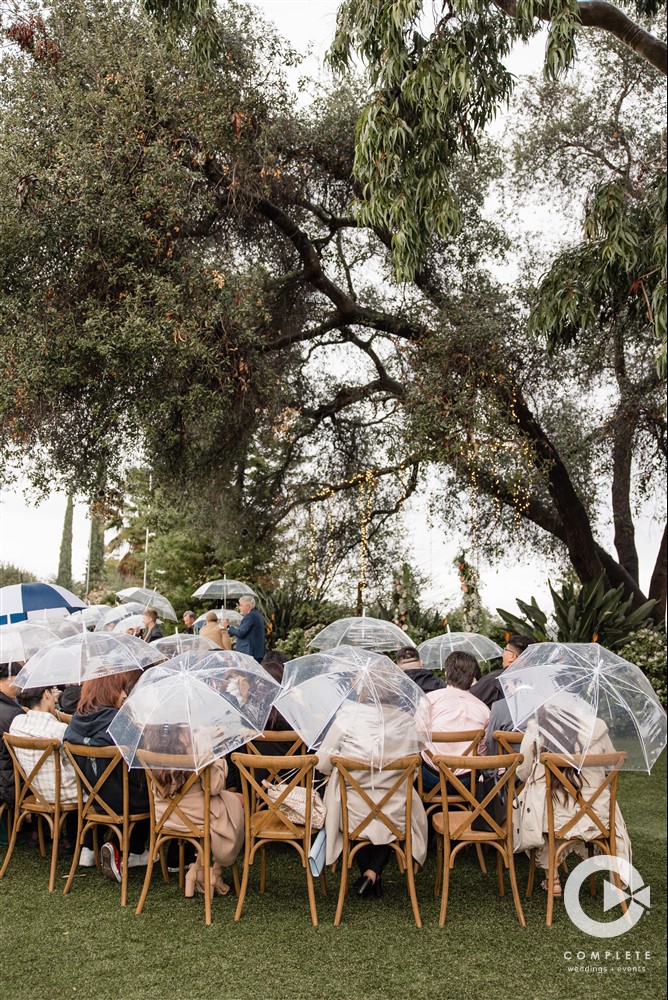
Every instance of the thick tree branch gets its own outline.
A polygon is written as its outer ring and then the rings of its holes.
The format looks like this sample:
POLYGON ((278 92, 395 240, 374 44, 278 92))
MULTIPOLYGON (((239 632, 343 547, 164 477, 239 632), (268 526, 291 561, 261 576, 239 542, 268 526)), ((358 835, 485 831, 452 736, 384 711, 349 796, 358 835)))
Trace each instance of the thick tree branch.
MULTIPOLYGON (((605 30, 613 35, 665 75, 668 73, 667 47, 665 43, 637 24, 619 8, 605 0, 586 0, 577 4, 580 21, 583 26, 605 30)), ((495 5, 508 16, 514 18, 517 12, 517 0, 494 0, 495 5)), ((552 19, 546 9, 537 12, 537 16, 548 23, 552 19)))

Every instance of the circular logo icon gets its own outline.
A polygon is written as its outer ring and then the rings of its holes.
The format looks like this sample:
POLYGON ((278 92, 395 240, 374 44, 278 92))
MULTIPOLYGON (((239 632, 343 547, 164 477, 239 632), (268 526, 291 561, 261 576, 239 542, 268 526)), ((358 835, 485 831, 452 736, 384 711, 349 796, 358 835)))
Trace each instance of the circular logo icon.
POLYGON ((564 904, 570 920, 582 931, 590 936, 600 938, 610 938, 622 935, 632 929, 650 906, 650 887, 644 885, 642 877, 636 869, 623 859, 615 856, 600 855, 588 859, 577 865, 566 882, 564 892, 564 904), (608 881, 604 882, 603 913, 607 912, 622 903, 628 902, 628 908, 615 921, 600 921, 594 919, 584 912, 580 900, 580 891, 588 877, 602 871, 620 876, 629 891, 620 888, 616 883, 608 881))

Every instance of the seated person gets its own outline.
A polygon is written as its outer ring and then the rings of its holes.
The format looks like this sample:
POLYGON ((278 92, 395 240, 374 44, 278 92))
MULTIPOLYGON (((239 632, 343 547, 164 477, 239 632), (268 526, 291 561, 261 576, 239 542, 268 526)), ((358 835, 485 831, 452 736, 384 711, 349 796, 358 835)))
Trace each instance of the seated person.
MULTIPOLYGON (((324 798, 326 809, 326 864, 334 864, 342 849, 342 811, 338 772, 332 767, 331 756, 338 755, 358 760, 368 759, 371 748, 378 752, 378 733, 383 731, 385 745, 392 744, 391 760, 413 752, 416 719, 392 706, 345 703, 339 710, 327 734, 327 750, 317 749, 319 772, 332 775, 326 787, 324 798)), ((361 897, 382 895, 381 874, 393 851, 389 845, 395 838, 390 828, 375 818, 365 827, 363 836, 370 841, 354 855, 361 874, 352 885, 361 897)), ((424 863, 427 850, 428 823, 425 811, 417 792, 413 788, 411 826, 413 858, 420 864, 424 863)), ((354 772, 355 779, 373 801, 380 802, 396 781, 397 772, 379 769, 354 772)), ((369 807, 357 791, 347 789, 348 817, 349 830, 353 830, 369 814, 369 807)), ((403 787, 396 797, 383 806, 383 812, 400 830, 405 824, 406 791, 403 787)))
POLYGON ((73 715, 76 711, 79 699, 81 695, 81 684, 65 685, 61 691, 58 708, 64 713, 68 715, 73 715))
POLYGON ((508 638, 502 656, 502 666, 486 674, 475 683, 471 689, 471 693, 490 708, 497 701, 503 698, 503 690, 498 680, 503 671, 514 663, 517 658, 528 646, 539 641, 530 636, 515 634, 508 638))
MULTIPOLYGON (((431 732, 454 732, 478 729, 487 730, 491 710, 472 694, 471 688, 478 669, 477 659, 467 652, 455 651, 448 656, 444 664, 447 688, 427 694, 431 707, 431 732)), ((439 785, 439 771, 433 766, 427 753, 423 751, 422 779, 424 791, 429 791, 439 785)), ((469 743, 428 743, 425 748, 433 754, 445 754, 455 756, 463 754, 469 743)), ((485 754, 484 738, 479 745, 479 754, 485 754)), ((457 774, 468 774, 467 769, 458 769, 457 774)))
POLYGON ((15 798, 14 769, 11 757, 2 737, 4 733, 9 732, 12 723, 16 717, 24 714, 16 699, 18 689, 13 680, 20 671, 24 663, 19 662, 2 662, 0 666, 0 805, 4 802, 13 805, 15 798))
MULTIPOLYGON (((76 744, 85 744, 92 747, 115 746, 107 731, 117 712, 140 677, 142 671, 137 669, 104 676, 84 682, 77 710, 65 731, 64 740, 76 744)), ((145 849, 151 822, 147 819, 136 823, 131 831, 128 867, 147 865, 148 853, 145 849)), ((133 768, 129 770, 129 805, 131 813, 148 812, 150 807, 144 771, 133 768)), ((122 813, 123 803, 122 767, 119 763, 103 786, 103 799, 112 810, 122 813)), ((120 883, 122 858, 118 846, 112 841, 108 841, 101 847, 101 861, 104 874, 112 880, 120 883)), ((80 758, 80 769, 94 785, 98 777, 98 763, 90 758, 80 758)), ((86 846, 90 849, 92 842, 92 837, 86 846)))
MULTIPOLYGON (((222 866, 232 865, 240 852, 244 838, 244 819, 243 806, 239 795, 226 789, 227 762, 223 759, 217 759, 210 766, 210 833, 211 851, 214 860, 210 888, 211 896, 228 894, 230 887, 222 879, 222 866)), ((153 769, 153 774, 168 797, 160 794, 154 784, 154 795, 156 820, 160 821, 164 815, 170 801, 169 796, 177 795, 191 776, 193 771, 175 769, 167 770, 153 769)), ((204 791, 201 779, 197 779, 181 799, 178 807, 191 822, 202 829, 204 822, 204 791)), ((204 893, 204 869, 202 856, 198 855, 187 871, 185 881, 185 897, 193 897, 195 890, 204 893)), ((184 822, 172 814, 168 821, 170 826, 189 832, 184 822)))
MULTIPOLYGON (((545 870, 546 876, 541 888, 548 890, 549 864, 548 833, 548 812, 545 804, 545 767, 538 761, 534 771, 534 764, 542 752, 562 752, 579 754, 589 737, 588 726, 579 731, 568 721, 549 714, 544 707, 538 711, 536 719, 529 721, 520 749, 524 757, 516 772, 517 781, 526 783, 519 795, 520 805, 529 797, 543 807, 543 843, 536 853, 536 862, 545 870)), ((565 768, 565 776, 581 793, 584 799, 588 801, 604 780, 606 773, 602 767, 585 767, 579 771, 575 768, 565 768)), ((552 784, 555 830, 562 827, 580 811, 577 802, 562 786, 552 784)), ((568 839, 580 837, 583 843, 573 845, 561 856, 561 860, 574 851, 584 859, 588 856, 584 843, 600 835, 601 830, 589 816, 584 816, 568 831, 568 839)), ((587 754, 606 754, 616 752, 604 720, 596 719, 587 750, 587 754)), ((628 863, 632 863, 630 838, 618 804, 616 804, 615 819, 616 845, 615 854, 628 863)), ((610 788, 606 787, 591 806, 594 812, 606 826, 609 818, 610 788)), ((557 869, 553 890, 555 896, 562 896, 562 890, 557 869)), ((564 842, 555 839, 555 850, 564 842)), ((521 807, 517 815, 522 815, 521 807)), ((516 842, 521 843, 516 834, 516 842)))
POLYGON ((396 656, 396 663, 417 685, 423 692, 427 693, 445 688, 446 681, 438 677, 430 671, 424 668, 417 649, 411 645, 398 650, 396 656))

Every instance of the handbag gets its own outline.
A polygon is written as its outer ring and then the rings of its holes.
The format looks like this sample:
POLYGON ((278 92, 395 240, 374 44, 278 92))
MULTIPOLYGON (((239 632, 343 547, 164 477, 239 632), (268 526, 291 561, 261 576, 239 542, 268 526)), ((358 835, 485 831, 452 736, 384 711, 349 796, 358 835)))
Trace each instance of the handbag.
POLYGON ((543 775, 536 777, 536 770, 539 765, 539 753, 536 745, 534 763, 524 788, 516 798, 513 804, 512 820, 513 824, 513 852, 528 851, 542 847, 544 840, 544 817, 546 802, 546 782, 543 775))
MULTIPOLYGON (((302 786, 296 786, 290 790, 281 803, 280 810, 289 821, 304 826, 306 818, 306 789, 302 786)), ((311 829, 321 830, 324 825, 326 814, 326 808, 316 791, 312 788, 311 799, 311 829)), ((271 783, 265 778, 262 783, 272 803, 277 801, 288 786, 286 782, 271 783)))
POLYGON ((325 866, 326 850, 326 832, 323 826, 318 833, 313 842, 308 857, 309 867, 312 875, 317 877, 321 874, 325 866))

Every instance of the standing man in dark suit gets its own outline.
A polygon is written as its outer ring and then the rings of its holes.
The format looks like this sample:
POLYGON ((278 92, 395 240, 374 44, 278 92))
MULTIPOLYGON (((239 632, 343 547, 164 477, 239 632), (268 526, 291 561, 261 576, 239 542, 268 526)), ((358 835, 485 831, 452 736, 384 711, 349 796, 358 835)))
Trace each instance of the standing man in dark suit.
POLYGON ((229 619, 223 619, 222 626, 223 631, 236 638, 235 650, 253 657, 260 663, 265 654, 265 623, 263 617, 255 605, 255 598, 251 596, 242 596, 239 601, 239 610, 242 616, 242 621, 238 627, 229 626, 229 619))
POLYGON ((24 714, 22 709, 16 700, 18 689, 14 682, 14 678, 19 672, 24 663, 8 661, 0 664, 0 804, 6 802, 13 805, 15 798, 15 787, 13 766, 11 757, 2 738, 3 733, 9 732, 11 724, 15 718, 24 714))

